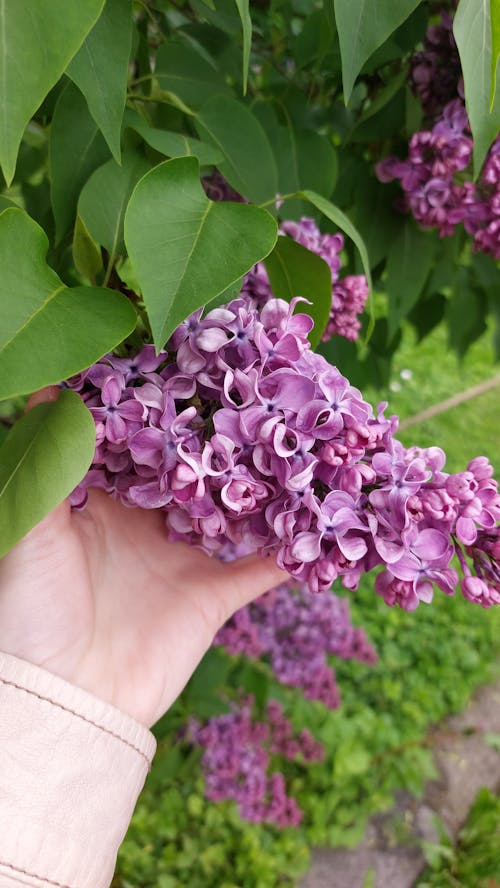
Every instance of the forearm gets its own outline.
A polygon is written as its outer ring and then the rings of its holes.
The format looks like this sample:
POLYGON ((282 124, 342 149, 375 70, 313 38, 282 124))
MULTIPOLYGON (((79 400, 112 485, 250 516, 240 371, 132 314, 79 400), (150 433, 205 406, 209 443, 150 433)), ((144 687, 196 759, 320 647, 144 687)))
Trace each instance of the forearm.
POLYGON ((124 837, 138 796, 145 781, 156 746, 153 736, 147 729, 119 710, 42 669, 0 652, 0 886, 28 885, 37 888, 108 888, 113 876, 117 851, 124 837))

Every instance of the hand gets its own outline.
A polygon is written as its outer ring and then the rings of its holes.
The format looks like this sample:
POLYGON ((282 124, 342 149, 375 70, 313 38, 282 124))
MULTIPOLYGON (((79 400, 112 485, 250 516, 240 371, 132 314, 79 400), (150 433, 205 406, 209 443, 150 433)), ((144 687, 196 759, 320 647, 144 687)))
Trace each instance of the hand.
MULTIPOLYGON (((0 561, 0 651, 25 659, 102 698, 149 727, 155 723, 178 696, 222 624, 249 601, 283 581, 286 576, 271 559, 250 556, 226 565, 183 543, 167 542, 164 518, 161 512, 126 508, 101 491, 90 490, 88 506, 81 512, 72 512, 67 501, 61 503, 0 561)), ((57 388, 38 393, 31 403, 57 398, 57 388)))

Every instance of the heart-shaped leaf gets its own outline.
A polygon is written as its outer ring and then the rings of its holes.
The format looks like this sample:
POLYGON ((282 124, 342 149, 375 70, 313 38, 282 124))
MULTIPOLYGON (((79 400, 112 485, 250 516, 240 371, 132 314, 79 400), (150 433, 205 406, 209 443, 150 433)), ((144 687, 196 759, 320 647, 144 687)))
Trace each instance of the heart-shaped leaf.
POLYGON ((16 423, 2 444, 0 451, 0 557, 4 556, 20 539, 72 491, 84 476, 93 458, 95 446, 95 426, 92 416, 78 395, 70 390, 61 391, 57 401, 38 405, 16 423))
POLYGON ((125 241, 143 293, 156 346, 160 349, 178 324, 194 311, 208 303, 242 276, 257 262, 271 251, 276 241, 277 225, 271 215, 261 208, 239 203, 211 202, 206 196, 200 184, 198 161, 194 158, 179 158, 164 162, 145 175, 134 190, 125 215, 125 241))
POLYGON ((14 175, 18 150, 25 127, 49 91, 56 82, 96 21, 104 5, 104 0, 43 0, 4 0, 0 5, 0 18, 2 73, 0 80, 0 161, 6 181, 9 185, 14 175))
POLYGON ((121 294, 103 288, 89 287, 67 288, 45 261, 48 242, 43 230, 20 209, 7 209, 0 216, 0 262, 2 269, 0 284, 0 400, 29 392, 46 385, 53 384, 86 368, 128 336, 135 327, 136 315, 131 303, 121 294), (22 257, 19 252, 19 243, 23 246, 22 257))

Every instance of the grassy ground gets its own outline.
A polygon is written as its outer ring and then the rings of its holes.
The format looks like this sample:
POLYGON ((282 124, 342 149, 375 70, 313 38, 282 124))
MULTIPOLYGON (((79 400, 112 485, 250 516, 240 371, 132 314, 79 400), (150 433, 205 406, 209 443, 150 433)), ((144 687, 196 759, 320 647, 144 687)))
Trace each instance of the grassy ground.
MULTIPOLYGON (((423 410, 500 373, 500 367, 493 364, 493 354, 490 335, 486 334, 474 344, 460 366, 454 354, 447 350, 445 327, 439 327, 417 347, 412 331, 406 329, 401 347, 396 355, 391 386, 384 392, 365 390, 365 397, 373 403, 386 399, 389 403, 388 413, 397 413, 403 420, 423 410)), ((411 427, 399 435, 405 445, 429 446, 437 443, 448 453, 447 467, 449 471, 461 471, 472 457, 485 454, 500 471, 500 386, 486 393, 418 425, 411 427)))

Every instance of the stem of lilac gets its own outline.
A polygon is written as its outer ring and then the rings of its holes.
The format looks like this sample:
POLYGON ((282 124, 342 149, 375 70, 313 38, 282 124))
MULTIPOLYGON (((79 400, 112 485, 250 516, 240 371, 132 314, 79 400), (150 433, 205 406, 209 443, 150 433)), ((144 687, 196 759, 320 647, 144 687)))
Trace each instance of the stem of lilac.
POLYGON ((298 197, 298 192, 295 192, 284 195, 279 194, 267 201, 258 205, 261 208, 265 208, 274 204, 278 201, 283 202, 289 199, 293 199, 298 197))

